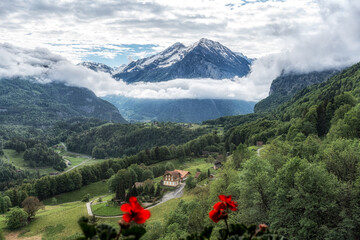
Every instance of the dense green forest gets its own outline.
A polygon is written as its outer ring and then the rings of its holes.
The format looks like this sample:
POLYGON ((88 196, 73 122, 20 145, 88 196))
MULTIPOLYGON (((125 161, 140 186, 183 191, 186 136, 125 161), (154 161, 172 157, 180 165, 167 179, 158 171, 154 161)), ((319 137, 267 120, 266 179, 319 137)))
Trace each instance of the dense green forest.
POLYGON ((200 128, 193 130, 188 128, 187 125, 183 126, 179 124, 169 123, 160 123, 151 125, 141 124, 132 124, 128 125, 118 124, 106 125, 99 128, 94 128, 79 134, 75 134, 68 138, 66 142, 69 150, 71 151, 89 154, 96 158, 115 157, 121 157, 124 155, 133 155, 141 150, 151 148, 155 146, 170 145, 172 144, 179 145, 206 133, 206 128, 200 128))

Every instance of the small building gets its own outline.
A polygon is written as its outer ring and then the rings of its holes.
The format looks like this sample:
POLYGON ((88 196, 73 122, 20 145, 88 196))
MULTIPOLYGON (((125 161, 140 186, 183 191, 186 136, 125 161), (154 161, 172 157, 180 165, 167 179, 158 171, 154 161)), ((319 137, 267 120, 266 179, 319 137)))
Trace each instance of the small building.
POLYGON ((190 172, 189 171, 181 170, 173 170, 179 172, 180 174, 181 181, 185 181, 190 174, 190 172))
POLYGON ((182 181, 186 180, 187 178, 190 174, 190 172, 182 170, 176 170, 172 171, 165 171, 163 178, 162 184, 165 186, 171 186, 175 187, 179 185, 182 181))
POLYGON ((194 178, 196 179, 200 176, 201 172, 196 172, 194 178))
POLYGON ((263 145, 263 141, 256 141, 256 146, 258 147, 262 147, 263 145))
POLYGON ((219 161, 215 161, 214 164, 213 168, 215 169, 213 170, 216 170, 222 167, 223 166, 221 162, 219 161))

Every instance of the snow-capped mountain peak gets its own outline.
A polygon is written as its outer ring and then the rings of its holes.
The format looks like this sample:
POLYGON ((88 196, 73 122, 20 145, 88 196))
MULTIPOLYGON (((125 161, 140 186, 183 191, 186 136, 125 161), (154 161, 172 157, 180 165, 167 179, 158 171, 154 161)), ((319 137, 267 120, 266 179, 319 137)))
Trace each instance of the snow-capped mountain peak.
POLYGON ((140 70, 145 68, 150 65, 156 65, 161 68, 167 67, 180 60, 181 60, 186 49, 186 47, 181 43, 177 42, 163 51, 159 53, 146 58, 131 62, 130 64, 123 69, 123 72, 128 72, 140 70))
POLYGON ((217 79, 230 78, 236 76, 245 76, 250 70, 250 63, 248 59, 233 52, 228 48, 222 45, 221 43, 204 38, 200 40, 188 47, 178 42, 167 48, 163 51, 159 53, 146 58, 134 61, 124 68, 122 72, 113 75, 115 79, 122 79, 127 82, 148 81, 152 82, 161 81, 165 81, 178 78, 210 78, 217 79))

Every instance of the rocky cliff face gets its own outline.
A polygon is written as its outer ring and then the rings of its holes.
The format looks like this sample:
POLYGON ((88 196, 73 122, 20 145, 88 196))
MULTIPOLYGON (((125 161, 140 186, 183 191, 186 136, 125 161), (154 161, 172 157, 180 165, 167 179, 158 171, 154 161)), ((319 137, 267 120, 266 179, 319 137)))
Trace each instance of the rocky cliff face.
POLYGON ((269 96, 256 104, 254 110, 256 112, 266 112, 271 110, 275 108, 283 103, 287 101, 297 92, 301 90, 310 85, 321 83, 327 80, 339 72, 339 70, 333 70, 320 71, 320 72, 317 71, 304 74, 294 73, 294 72, 283 74, 277 78, 273 80, 270 89, 269 96))

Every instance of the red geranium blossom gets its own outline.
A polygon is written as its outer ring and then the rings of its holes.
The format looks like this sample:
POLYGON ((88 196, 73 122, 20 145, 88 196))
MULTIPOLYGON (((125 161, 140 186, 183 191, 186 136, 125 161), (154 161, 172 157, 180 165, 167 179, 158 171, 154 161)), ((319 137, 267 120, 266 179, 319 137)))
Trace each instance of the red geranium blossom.
POLYGON ((223 195, 220 195, 218 196, 220 200, 224 202, 229 209, 233 211, 236 211, 237 209, 238 204, 234 201, 231 200, 232 196, 231 195, 227 196, 223 195))
POLYGON ((145 222, 150 216, 151 214, 149 210, 147 210, 143 209, 141 205, 137 202, 137 198, 135 197, 130 197, 129 201, 130 203, 131 204, 126 203, 121 206, 121 211, 126 212, 128 212, 123 215, 124 222, 125 221, 129 223, 132 221, 137 222, 135 223, 141 224, 145 222))
POLYGON ((226 204, 222 202, 217 202, 219 203, 214 204, 213 208, 215 209, 209 212, 209 216, 211 220, 217 223, 218 222, 222 219, 226 219, 227 217, 227 213, 224 211, 227 209, 226 204))

